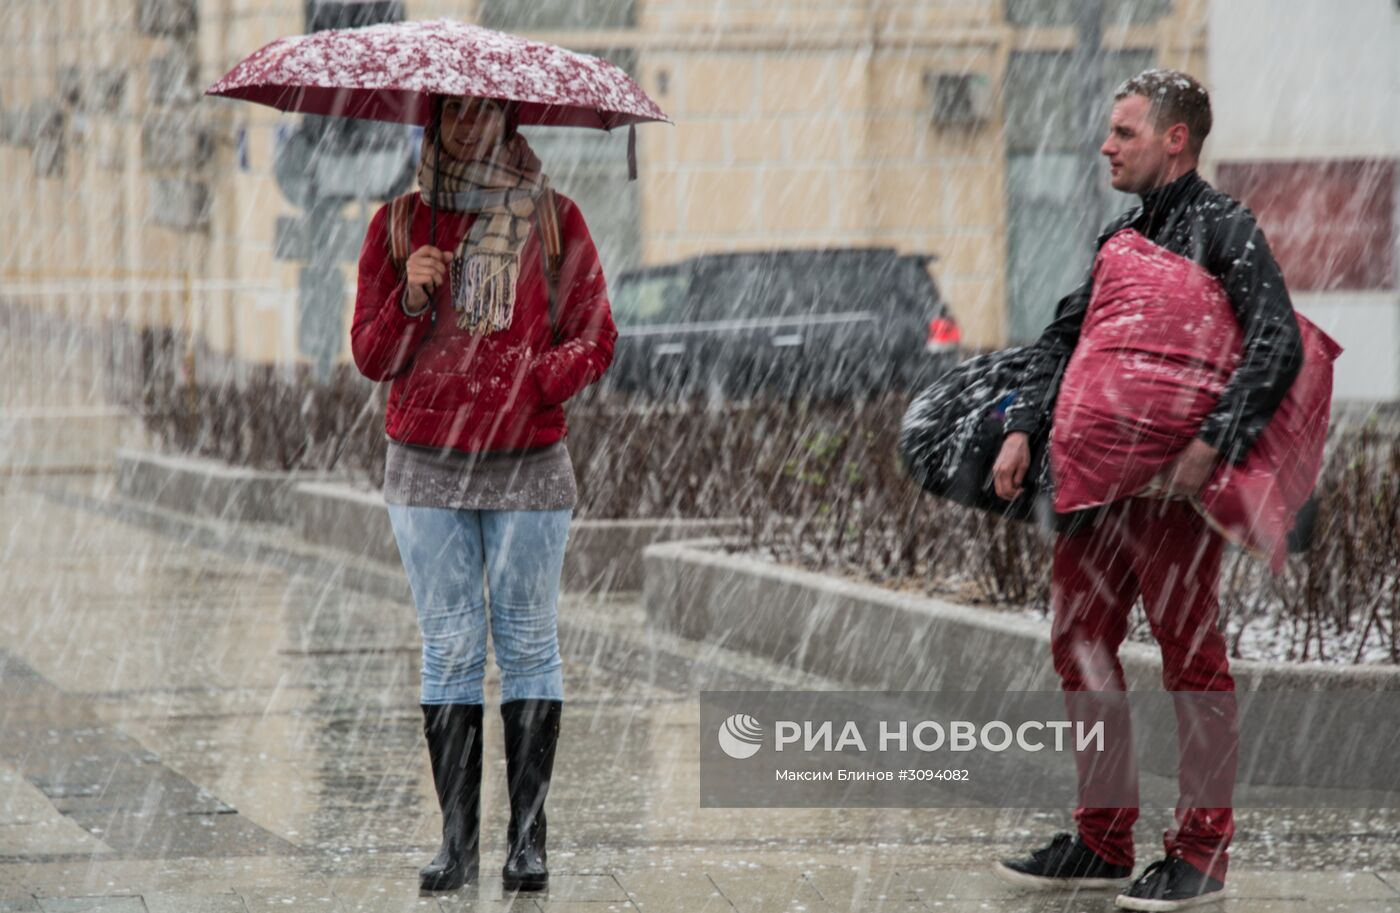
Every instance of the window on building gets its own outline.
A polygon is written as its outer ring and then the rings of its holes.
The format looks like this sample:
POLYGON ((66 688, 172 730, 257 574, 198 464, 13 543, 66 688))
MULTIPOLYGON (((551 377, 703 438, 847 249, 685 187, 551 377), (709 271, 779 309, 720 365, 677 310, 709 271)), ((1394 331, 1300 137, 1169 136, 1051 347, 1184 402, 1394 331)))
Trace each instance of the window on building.
POLYGON ((627 29, 636 27, 636 4, 635 0, 519 0, 479 0, 477 16, 479 24, 489 28, 512 31, 592 30, 627 29))
POLYGON ((641 247, 639 182, 629 182, 627 170, 627 131, 624 127, 611 133, 573 128, 524 127, 524 131, 540 159, 553 187, 576 202, 581 209, 601 258, 605 274, 610 277, 639 264, 641 247))
MULTIPOLYGON (((641 252, 639 183, 627 180, 627 128, 620 128, 609 133, 592 129, 526 126, 523 130, 541 160, 552 186, 572 199, 579 205, 598 249, 606 275, 612 277, 639 264, 641 252)), ((588 49, 587 52, 604 58, 631 74, 636 72, 636 51, 631 49, 588 49)))
POLYGON ((1105 134, 1113 90, 1122 80, 1153 65, 1151 50, 1106 51, 1095 109, 1085 113, 1079 103, 1077 59, 1069 51, 1013 53, 1008 65, 1005 88, 1006 117, 1008 236, 1007 283, 1011 341, 1033 341, 1051 320, 1056 302, 1080 283, 1090 264, 1091 241, 1106 219, 1135 205, 1137 198, 1109 190, 1105 168, 1086 175, 1082 149, 1087 140, 1097 144, 1105 134))
MULTIPOLYGON (((1085 0, 1006 0, 1006 20, 1014 25, 1029 26, 1074 26, 1085 5, 1085 0)), ((1134 25, 1151 24, 1171 13, 1171 0, 1104 0, 1103 25, 1134 25)))
MULTIPOLYGON (((627 132, 624 128, 610 133, 578 128, 525 127, 525 131, 554 187, 578 203, 598 250, 606 275, 612 276, 639 264, 641 249, 639 184, 627 181, 627 132)), ((478 0, 476 21, 485 27, 518 33, 581 30, 629 30, 637 26, 637 2, 628 0, 478 0)), ((638 59, 634 48, 571 48, 603 58, 635 77, 638 59)))
POLYGON ((308 32, 332 29, 357 28, 381 23, 402 21, 405 17, 404 0, 305 0, 305 18, 308 32))

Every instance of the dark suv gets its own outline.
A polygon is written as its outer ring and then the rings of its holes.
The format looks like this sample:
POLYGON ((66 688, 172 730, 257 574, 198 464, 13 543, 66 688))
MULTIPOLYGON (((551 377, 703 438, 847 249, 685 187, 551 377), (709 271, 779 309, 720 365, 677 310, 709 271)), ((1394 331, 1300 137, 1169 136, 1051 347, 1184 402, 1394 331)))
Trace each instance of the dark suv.
POLYGON ((619 333, 615 362, 604 379, 605 388, 666 398, 701 392, 739 398, 762 394, 830 398, 909 389, 939 374, 957 360, 959 332, 926 266, 933 257, 900 254, 892 248, 804 249, 699 256, 679 263, 645 268, 622 274, 613 285, 612 306, 619 333))

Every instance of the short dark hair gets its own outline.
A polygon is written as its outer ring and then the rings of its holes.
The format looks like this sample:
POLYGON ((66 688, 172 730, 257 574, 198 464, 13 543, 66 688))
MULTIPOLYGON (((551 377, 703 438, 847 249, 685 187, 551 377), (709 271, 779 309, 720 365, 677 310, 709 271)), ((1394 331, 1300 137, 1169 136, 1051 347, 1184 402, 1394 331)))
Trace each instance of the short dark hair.
POLYGON ((1194 77, 1181 71, 1155 68, 1146 70, 1120 84, 1114 95, 1115 102, 1131 95, 1139 95, 1148 99, 1152 106, 1153 123, 1160 128, 1167 128, 1180 122, 1188 127, 1190 147, 1194 155, 1200 155, 1204 142, 1212 127, 1212 117, 1209 93, 1194 77))

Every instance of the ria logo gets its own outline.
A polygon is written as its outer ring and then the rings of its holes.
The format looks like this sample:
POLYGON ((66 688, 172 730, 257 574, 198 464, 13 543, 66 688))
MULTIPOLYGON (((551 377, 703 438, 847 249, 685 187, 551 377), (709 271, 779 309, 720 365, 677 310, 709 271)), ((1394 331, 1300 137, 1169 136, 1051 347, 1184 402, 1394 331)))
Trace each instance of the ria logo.
POLYGON ((721 749, 730 757, 736 759, 746 759, 757 753, 761 747, 763 730, 761 724, 752 716, 745 714, 734 714, 726 719, 719 729, 718 738, 721 749))

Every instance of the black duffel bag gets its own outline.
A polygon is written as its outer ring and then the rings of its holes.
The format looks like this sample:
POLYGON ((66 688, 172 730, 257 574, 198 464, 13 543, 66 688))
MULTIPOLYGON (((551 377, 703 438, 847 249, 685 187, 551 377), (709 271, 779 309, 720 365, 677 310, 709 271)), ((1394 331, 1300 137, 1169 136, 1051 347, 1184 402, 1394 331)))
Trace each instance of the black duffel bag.
POLYGON ((901 425, 900 454, 908 473, 925 491, 953 502, 1021 521, 1049 521, 1052 492, 1048 462, 1047 431, 1031 441, 1032 462, 1019 497, 1009 502, 996 496, 990 475, 1004 438, 1005 411, 1014 400, 1017 384, 1032 355, 1032 347, 1024 346, 988 353, 963 362, 939 377, 916 397, 906 411, 901 425))

